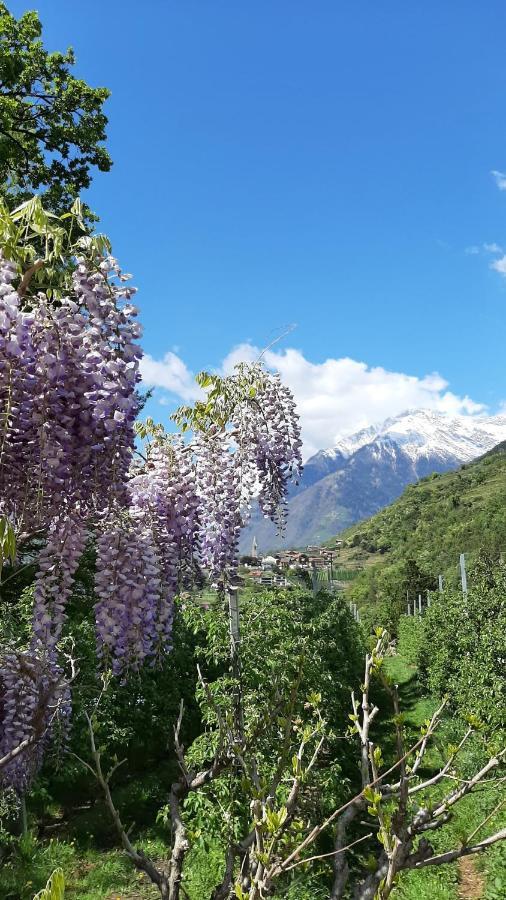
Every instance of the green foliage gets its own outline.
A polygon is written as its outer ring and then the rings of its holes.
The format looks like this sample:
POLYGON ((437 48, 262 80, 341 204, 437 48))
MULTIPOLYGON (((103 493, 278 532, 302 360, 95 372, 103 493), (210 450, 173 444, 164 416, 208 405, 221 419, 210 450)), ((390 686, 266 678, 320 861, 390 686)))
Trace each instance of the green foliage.
MULTIPOLYGON (((43 191, 46 208, 59 214, 65 212, 83 189, 90 186, 92 167, 107 172, 111 166, 111 159, 103 145, 107 120, 101 108, 110 93, 104 88, 92 88, 71 73, 75 58, 72 50, 49 53, 40 39, 42 28, 36 11, 26 12, 17 20, 8 10, 4 3, 0 3, 0 190, 11 207, 17 205, 37 191, 43 191)), ((85 209, 85 218, 89 218, 89 212, 85 209)))
POLYGON ((495 727, 506 725, 506 681, 504 677, 506 620, 506 567, 503 563, 494 567, 488 559, 481 559, 470 572, 468 594, 464 597, 459 590, 446 589, 441 595, 435 595, 432 604, 423 617, 423 633, 420 644, 418 662, 429 689, 439 695, 448 694, 458 710, 465 715, 471 714, 495 727))
MULTIPOLYGON (((20 848, 3 863, 0 873, 0 900, 31 900, 37 890, 44 890, 49 872, 57 868, 63 869, 65 880, 65 900, 103 900, 121 897, 137 897, 142 896, 143 900, 158 900, 158 891, 148 886, 145 879, 140 877, 121 850, 100 850, 79 846, 75 841, 63 838, 45 842, 35 840, 31 835, 29 841, 24 840, 24 851, 20 848)), ((165 846, 159 841, 150 840, 148 836, 144 836, 143 845, 148 852, 159 855, 165 853, 165 846)))
POLYGON ((103 254, 112 251, 107 236, 100 234, 86 234, 85 211, 80 199, 75 200, 68 211, 59 216, 52 213, 43 205, 39 196, 34 196, 11 211, 0 197, 0 244, 5 257, 18 266, 19 275, 18 290, 26 305, 30 303, 30 297, 43 290, 49 297, 60 298, 69 286, 69 277, 73 269, 74 259, 77 255, 86 257, 89 262, 95 263, 101 259, 103 254))
POLYGON ((45 888, 36 894, 33 900, 63 900, 65 892, 65 881, 62 869, 56 869, 50 877, 45 888))
MULTIPOLYGON (((232 773, 221 776, 199 794, 192 796, 185 806, 185 816, 193 848, 211 852, 218 842, 223 847, 232 838, 239 841, 251 828, 251 806, 258 794, 257 790, 265 791, 280 766, 283 776, 263 820, 257 821, 269 842, 279 842, 288 849, 299 838, 305 817, 318 819, 332 811, 356 785, 357 775, 353 750, 341 740, 346 731, 350 688, 360 680, 363 664, 363 647, 359 629, 343 602, 320 592, 316 598, 306 589, 248 590, 241 594, 241 678, 246 736, 254 734, 254 751, 258 781, 247 774, 248 762, 241 778, 232 773), (284 829, 288 791, 294 774, 301 780, 301 818, 296 818, 284 829), (325 740, 322 757, 309 773, 306 767, 321 738, 325 740)), ((198 770, 208 758, 217 741, 216 704, 220 707, 222 716, 230 725, 233 720, 236 683, 229 669, 228 613, 218 604, 207 611, 195 604, 188 604, 184 612, 186 623, 195 633, 199 643, 197 653, 213 699, 211 705, 204 690, 199 691, 206 731, 197 738, 187 753, 188 762, 198 770)))
POLYGON ((0 517, 0 576, 6 561, 13 565, 16 554, 16 540, 14 528, 6 517, 0 517))
MULTIPOLYGON (((260 719, 273 699, 287 698, 301 672, 298 707, 301 712, 318 697, 331 730, 341 731, 345 728, 349 707, 349 692, 362 676, 364 646, 359 628, 352 618, 344 602, 320 591, 316 598, 305 588, 290 588, 282 590, 246 590, 241 593, 241 652, 242 676, 246 693, 247 712, 252 723, 260 719)), ((206 666, 209 680, 219 673, 215 688, 224 704, 230 706, 229 641, 227 611, 219 605, 207 610, 196 604, 187 604, 184 613, 187 626, 195 632, 199 645, 197 655, 206 666)))
POLYGON ((421 616, 401 616, 398 629, 398 653, 406 660, 408 664, 415 666, 419 663, 421 655, 421 646, 424 639, 424 618, 421 616))
POLYGON ((211 895, 213 889, 222 876, 224 861, 224 855, 218 841, 210 840, 205 846, 194 842, 187 859, 187 864, 185 868, 184 889, 190 900, 200 900, 211 895))
POLYGON ((496 561, 506 547, 506 444, 501 444, 493 451, 454 472, 433 475, 407 488, 397 501, 368 520, 344 533, 347 546, 361 547, 373 564, 368 566, 349 588, 348 596, 358 604, 365 624, 380 621, 395 635, 399 616, 406 611, 406 590, 412 601, 420 592, 425 599, 425 591, 437 588, 437 575, 442 574, 448 586, 458 586, 458 555, 464 551, 469 566, 483 551, 496 561))
POLYGON ((255 399, 264 384, 265 376, 260 359, 256 365, 239 364, 235 368, 234 374, 225 377, 201 371, 196 377, 197 384, 205 393, 205 400, 197 400, 193 406, 181 406, 171 417, 183 432, 190 430, 197 432, 205 432, 214 426, 225 427, 233 418, 237 406, 245 402, 256 403, 255 399))

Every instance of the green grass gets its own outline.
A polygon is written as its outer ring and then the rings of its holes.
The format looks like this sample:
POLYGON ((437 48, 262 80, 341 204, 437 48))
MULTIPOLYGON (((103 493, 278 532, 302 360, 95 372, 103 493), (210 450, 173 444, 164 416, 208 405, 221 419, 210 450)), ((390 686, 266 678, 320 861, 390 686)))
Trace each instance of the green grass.
MULTIPOLYGON (((44 886, 52 871, 59 866, 63 869, 65 878, 65 900, 106 900, 134 898, 158 898, 158 891, 151 887, 145 877, 136 871, 132 864, 120 850, 101 850, 80 847, 75 841, 53 840, 46 842, 36 841, 30 834, 21 840, 17 852, 2 866, 0 878, 0 900, 32 900, 34 894, 44 886)), ((156 856, 164 855, 165 849, 162 843, 146 838, 142 843, 146 851, 156 856)))

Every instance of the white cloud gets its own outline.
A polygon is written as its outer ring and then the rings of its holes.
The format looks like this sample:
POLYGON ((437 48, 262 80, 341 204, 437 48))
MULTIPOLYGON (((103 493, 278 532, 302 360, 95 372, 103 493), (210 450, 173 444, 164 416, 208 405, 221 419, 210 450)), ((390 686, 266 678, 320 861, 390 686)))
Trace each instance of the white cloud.
POLYGON ((160 387, 187 403, 191 403, 200 397, 202 393, 195 381, 195 376, 177 354, 169 350, 161 360, 155 360, 150 354, 145 354, 141 360, 140 367, 142 379, 147 387, 160 387))
POLYGON ((506 190, 506 174, 501 172, 497 170, 492 170, 491 173, 494 178, 495 178, 497 186, 501 191, 506 190))
POLYGON ((503 248, 495 242, 490 243, 484 243, 483 248, 486 252, 493 253, 504 253, 503 248))
MULTIPOLYGON (((369 367, 366 363, 347 358, 330 358, 321 363, 312 363, 297 349, 290 348, 285 350, 267 350, 263 355, 266 365, 280 372, 283 381, 293 390, 300 416, 306 458, 320 449, 332 446, 339 438, 412 408, 429 408, 452 414, 476 414, 484 410, 484 406, 466 396, 462 397, 448 390, 448 382, 436 372, 420 377, 387 370, 382 367, 369 367)), ((191 373, 182 361, 173 354, 167 354, 162 362, 157 362, 150 357, 143 367, 143 378, 149 384, 156 384, 176 394, 185 401, 192 400, 191 373), (144 376, 144 370, 149 372, 149 378, 144 376), (179 382, 181 390, 176 389, 179 382)), ((253 362, 261 352, 249 342, 234 347, 219 367, 220 372, 228 375, 239 361, 253 362)), ((193 388, 194 393, 198 395, 198 388, 193 388)))
POLYGON ((506 277, 506 255, 504 255, 490 263, 490 268, 494 270, 500 274, 506 277))
POLYGON ((471 245, 473 246, 470 246, 465 249, 465 253, 468 255, 478 255, 480 252, 480 247, 476 245, 471 245))

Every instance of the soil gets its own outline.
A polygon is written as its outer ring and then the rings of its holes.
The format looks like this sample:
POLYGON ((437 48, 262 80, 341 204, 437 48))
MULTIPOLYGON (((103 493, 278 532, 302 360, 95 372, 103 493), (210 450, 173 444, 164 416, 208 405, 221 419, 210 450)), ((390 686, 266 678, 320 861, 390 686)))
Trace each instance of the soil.
POLYGON ((477 868, 475 860, 470 856, 460 858, 458 865, 459 869, 459 897, 462 900, 478 900, 483 896, 485 885, 484 878, 477 868))

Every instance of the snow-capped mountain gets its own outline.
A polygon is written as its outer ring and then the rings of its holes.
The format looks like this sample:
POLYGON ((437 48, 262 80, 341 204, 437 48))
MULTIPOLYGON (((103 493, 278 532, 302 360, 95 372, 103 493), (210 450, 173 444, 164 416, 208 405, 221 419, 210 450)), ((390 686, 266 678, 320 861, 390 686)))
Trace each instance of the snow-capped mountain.
POLYGON ((333 448, 323 452, 333 456, 340 454, 349 456, 367 444, 387 438, 395 443, 415 461, 421 458, 436 455, 442 458, 456 459, 463 463, 471 460, 506 438, 506 415, 488 416, 450 415, 440 412, 421 409, 408 411, 396 417, 391 418, 379 425, 367 428, 337 442, 333 448))
POLYGON ((320 451, 308 460, 300 484, 292 490, 288 505, 288 524, 284 540, 277 535, 273 526, 259 515, 254 515, 244 532, 241 541, 241 552, 249 552, 254 533, 261 551, 321 542, 354 523, 373 514, 396 499, 407 485, 434 472, 441 472, 455 468, 483 454, 506 438, 506 415, 488 416, 450 415, 429 410, 412 410, 338 440, 333 447, 320 451))

